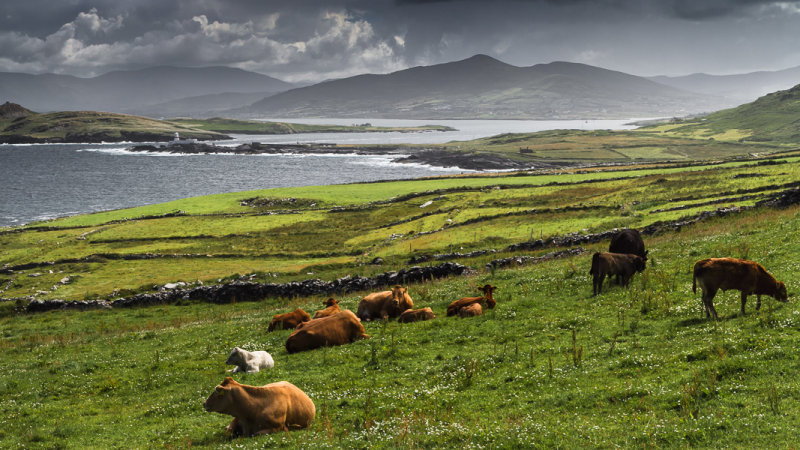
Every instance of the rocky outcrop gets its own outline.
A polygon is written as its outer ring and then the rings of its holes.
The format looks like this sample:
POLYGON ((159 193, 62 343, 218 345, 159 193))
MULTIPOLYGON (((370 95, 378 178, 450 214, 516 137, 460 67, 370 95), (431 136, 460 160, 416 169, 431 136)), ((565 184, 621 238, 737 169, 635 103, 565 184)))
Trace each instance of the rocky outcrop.
POLYGON ((5 119, 17 119, 22 117, 26 117, 35 113, 23 107, 18 104, 6 101, 3 105, 0 105, 0 118, 5 119))
POLYGON ((393 162, 422 164, 440 167, 455 167, 468 170, 498 170, 563 167, 577 164, 560 162, 555 163, 519 161, 489 153, 470 153, 438 148, 428 148, 421 150, 400 145, 348 146, 322 143, 308 144, 268 144, 254 142, 231 147, 200 143, 174 143, 159 146, 149 145, 132 146, 126 150, 137 152, 165 152, 181 154, 231 153, 238 154, 283 154, 287 153, 310 154, 331 153, 369 155, 399 155, 393 162))

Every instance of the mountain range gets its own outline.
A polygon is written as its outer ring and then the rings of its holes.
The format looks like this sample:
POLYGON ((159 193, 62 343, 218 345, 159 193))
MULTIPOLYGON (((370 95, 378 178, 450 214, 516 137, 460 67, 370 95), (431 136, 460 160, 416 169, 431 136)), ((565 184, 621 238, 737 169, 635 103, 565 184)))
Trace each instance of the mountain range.
POLYGON ((225 67, 183 68, 165 66, 129 71, 117 71, 91 78, 52 74, 0 73, 0 100, 23 104, 36 111, 92 110, 135 114, 158 118, 223 116, 245 118, 307 117, 398 118, 440 119, 449 118, 559 119, 657 117, 682 116, 709 112, 751 101, 767 92, 788 88, 800 82, 800 67, 779 71, 720 76, 696 74, 680 77, 641 77, 579 63, 559 62, 523 67, 510 65, 485 55, 477 55, 464 60, 429 66, 421 66, 386 74, 365 74, 301 87, 261 74, 225 67))
POLYGON ((777 71, 763 71, 730 75, 712 75, 701 73, 675 77, 661 76, 651 77, 647 79, 666 85, 687 91, 722 97, 738 104, 752 101, 769 93, 789 88, 800 83, 800 66, 777 71))
POLYGON ((271 96, 236 112, 241 115, 283 117, 352 117, 441 118, 520 118, 547 119, 620 118, 679 115, 715 110, 730 105, 720 98, 688 92, 636 76, 578 63, 560 62, 523 67, 510 65, 485 55, 477 55, 465 60, 430 66, 417 67, 383 75, 366 74, 290 90, 271 96))
POLYGON ((88 110, 143 114, 155 117, 164 116, 160 111, 169 110, 170 116, 183 115, 197 111, 187 98, 203 96, 203 109, 209 111, 220 110, 248 104, 266 96, 295 87, 295 85, 264 75, 239 69, 224 67, 184 68, 180 67, 160 66, 138 70, 110 72, 93 78, 81 78, 67 75, 49 74, 36 75, 19 73, 0 73, 0 100, 21 104, 38 112, 88 110), (188 109, 180 109, 180 102, 189 102, 188 109), (236 98, 240 101, 232 104, 230 98, 236 98), (171 106, 165 109, 162 105, 171 106))

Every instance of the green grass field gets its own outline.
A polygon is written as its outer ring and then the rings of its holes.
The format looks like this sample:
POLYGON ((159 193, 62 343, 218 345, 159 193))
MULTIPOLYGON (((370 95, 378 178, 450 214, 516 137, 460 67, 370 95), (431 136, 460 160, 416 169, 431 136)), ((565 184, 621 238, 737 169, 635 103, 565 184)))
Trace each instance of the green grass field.
MULTIPOLYGON (((588 273, 592 251, 607 249, 608 241, 587 246, 584 254, 512 269, 485 270, 488 261, 510 255, 540 255, 553 249, 512 253, 504 250, 509 244, 571 233, 593 233, 624 226, 640 227, 733 205, 748 206, 798 182, 800 158, 788 155, 776 160, 739 160, 683 166, 675 164, 587 169, 545 174, 522 173, 270 190, 219 195, 56 220, 0 231, 2 298, 108 299, 152 290, 170 281, 219 283, 253 273, 256 281, 281 282, 318 277, 327 280, 349 274, 366 276, 406 267, 412 255, 497 248, 497 253, 453 260, 477 269, 477 274, 409 285, 416 307, 432 306, 437 319, 416 324, 366 323, 371 339, 344 346, 289 355, 283 346, 290 331, 265 332, 272 315, 300 307, 313 314, 327 297, 267 298, 257 302, 215 305, 191 301, 158 307, 28 314, 14 312, 17 301, 0 303, 0 411, 0 447, 69 448, 148 447, 414 448, 419 447, 511 448, 598 447, 791 447, 796 445, 798 403, 796 343, 800 337, 800 309, 797 305, 800 207, 760 207, 645 238, 650 258, 647 271, 634 277, 631 288, 610 287, 594 298, 588 273), (273 370, 234 376, 241 383, 259 385, 286 379, 304 390, 316 404, 317 416, 310 430, 231 440, 222 432, 230 417, 202 411, 202 402, 226 375, 225 357, 233 346, 271 352, 277 364, 273 370), (784 304, 765 298, 760 312, 749 301, 746 315, 740 317, 738 292, 719 293, 715 301, 721 321, 705 320, 698 295, 691 292, 691 267, 697 259, 724 255, 757 260, 789 287, 790 301, 784 304), (497 308, 470 320, 444 316, 447 304, 486 283, 496 285, 497 308), (126 261, 107 255, 152 254, 155 259, 126 261), (9 271, 8 267, 59 260, 56 264, 9 271), (241 199, 264 198, 263 207, 241 206, 241 199), (386 259, 383 266, 367 264, 376 255, 386 259), (283 205, 298 205, 290 214, 279 214, 283 205)), ((355 310, 362 292, 337 297, 342 307, 355 310)))
MULTIPOLYGON (((785 238, 800 231, 800 207, 783 210, 758 210, 723 219, 714 219, 680 231, 647 239, 651 260, 648 270, 634 279, 630 289, 614 287, 593 298, 588 270, 590 254, 522 268, 412 285, 409 290, 417 306, 431 306, 439 317, 430 322, 402 325, 395 322, 365 324, 373 338, 346 346, 288 355, 283 346, 289 331, 265 332, 270 315, 300 306, 310 312, 320 308, 322 298, 266 299, 262 302, 224 305, 192 304, 122 310, 13 315, 2 319, 2 443, 4 447, 289 447, 644 447, 792 447, 796 438, 798 365, 795 346, 800 334, 800 312, 794 299, 783 305, 766 298, 761 311, 739 316, 737 293, 718 294, 719 323, 702 319, 699 297, 691 293, 691 264, 701 257, 731 255, 759 260, 789 286, 790 293, 797 292, 797 242, 785 238), (267 350, 275 357, 276 369, 234 377, 242 383, 258 385, 288 379, 309 394, 318 408, 311 430, 229 441, 222 431, 230 417, 202 411, 202 401, 225 376, 224 360, 232 346, 267 350), (497 285, 497 308, 476 319, 444 318, 446 304, 485 283, 497 285)), ((340 297, 342 306, 354 311, 359 294, 340 297)))

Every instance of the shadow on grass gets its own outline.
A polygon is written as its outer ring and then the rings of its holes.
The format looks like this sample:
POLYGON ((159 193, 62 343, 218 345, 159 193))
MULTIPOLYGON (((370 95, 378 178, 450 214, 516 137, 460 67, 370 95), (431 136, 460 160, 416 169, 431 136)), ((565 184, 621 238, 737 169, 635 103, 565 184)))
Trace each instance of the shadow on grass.
POLYGON ((702 317, 697 317, 695 318, 685 319, 678 322, 677 325, 683 327, 693 326, 703 324, 710 320, 714 320, 713 319, 709 319, 702 317))

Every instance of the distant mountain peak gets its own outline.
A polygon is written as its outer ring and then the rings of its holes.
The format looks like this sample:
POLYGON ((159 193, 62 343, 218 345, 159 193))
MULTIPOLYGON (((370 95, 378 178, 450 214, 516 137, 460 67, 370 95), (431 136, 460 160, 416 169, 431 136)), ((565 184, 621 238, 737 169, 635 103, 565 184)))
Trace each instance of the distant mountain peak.
POLYGON ((18 104, 6 101, 3 105, 0 105, 0 118, 7 119, 12 119, 20 117, 26 117, 35 113, 25 108, 18 104))
POLYGON ((511 65, 488 55, 484 54, 477 54, 463 60, 457 61, 449 64, 466 64, 473 65, 477 64, 484 65, 494 65, 511 66, 511 65))

